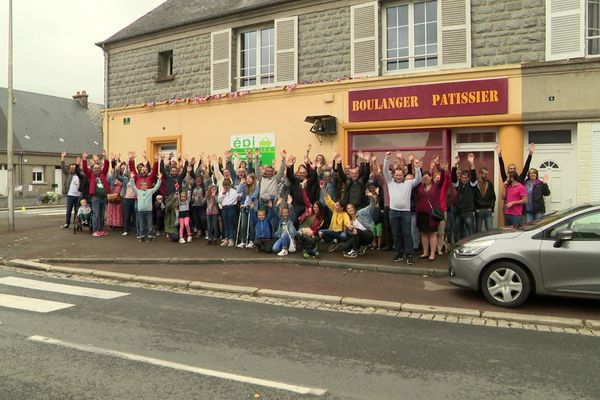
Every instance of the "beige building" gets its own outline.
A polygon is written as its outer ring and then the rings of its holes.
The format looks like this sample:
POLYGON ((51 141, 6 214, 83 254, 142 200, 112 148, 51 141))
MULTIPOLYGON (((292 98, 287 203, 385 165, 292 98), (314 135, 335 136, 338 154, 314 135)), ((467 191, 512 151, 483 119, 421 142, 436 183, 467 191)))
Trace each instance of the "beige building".
POLYGON ((487 165, 495 178, 497 194, 500 188, 496 146, 501 145, 505 161, 523 165, 530 141, 538 145, 531 165, 552 176, 548 209, 558 209, 581 201, 600 201, 600 170, 591 161, 600 157, 600 99, 593 91, 600 77, 599 38, 591 35, 598 23, 594 9, 579 1, 560 11, 553 0, 474 2, 468 0, 386 1, 297 1, 193 2, 170 0, 98 45, 104 50, 106 65, 106 92, 105 145, 113 153, 146 150, 150 153, 173 151, 191 155, 220 153, 232 147, 255 147, 257 143, 302 156, 309 143, 329 160, 333 152, 341 152, 347 160, 360 150, 382 155, 389 150, 411 152, 427 161, 437 153, 447 158, 474 151, 479 165, 487 165), (566 19, 575 21, 577 30, 556 30, 566 19), (334 130, 326 122, 333 121, 334 130))

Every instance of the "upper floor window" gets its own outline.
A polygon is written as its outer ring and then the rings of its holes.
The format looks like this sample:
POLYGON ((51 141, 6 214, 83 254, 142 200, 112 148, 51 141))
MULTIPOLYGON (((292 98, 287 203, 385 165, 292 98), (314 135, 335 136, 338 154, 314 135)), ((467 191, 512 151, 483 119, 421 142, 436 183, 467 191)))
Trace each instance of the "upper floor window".
POLYGON ((600 0, 588 0, 587 9, 587 24, 586 39, 587 55, 600 55, 600 0))
POLYGON ((439 21, 438 14, 438 0, 405 3, 387 6, 383 9, 385 55, 384 60, 385 71, 389 72, 393 71, 417 69, 438 66, 438 25, 439 21))
POLYGON ((254 30, 241 32, 239 36, 239 88, 245 88, 259 86, 267 86, 273 84, 275 80, 275 31, 274 27, 268 27, 254 30))
POLYGON ((600 55, 600 0, 546 0, 546 60, 557 60, 600 55))
POLYGON ((173 60, 173 50, 163 51, 158 54, 158 72, 157 76, 158 80, 169 80, 173 78, 174 74, 173 67, 174 67, 173 60))

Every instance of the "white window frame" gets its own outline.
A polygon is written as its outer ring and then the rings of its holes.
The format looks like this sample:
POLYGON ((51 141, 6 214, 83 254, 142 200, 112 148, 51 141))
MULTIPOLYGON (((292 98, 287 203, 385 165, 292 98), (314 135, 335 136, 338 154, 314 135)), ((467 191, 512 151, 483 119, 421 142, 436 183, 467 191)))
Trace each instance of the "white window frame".
POLYGON ((236 53, 237 61, 236 68, 235 87, 239 90, 251 90, 267 88, 276 86, 276 59, 277 55, 276 46, 276 34, 277 34, 274 23, 272 24, 266 24, 243 29, 237 32, 236 39, 237 37, 237 46, 236 53), (255 85, 247 86, 242 86, 242 79, 248 79, 248 77, 242 77, 241 72, 241 63, 242 59, 241 55, 242 39, 242 35, 251 32, 257 32, 257 49, 256 62, 257 74, 255 75, 257 82, 255 85), (273 49, 273 83, 261 84, 261 76, 260 72, 261 66, 261 37, 260 32, 265 29, 273 29, 273 41, 272 45, 273 49))
POLYGON ((32 183, 37 184, 41 184, 45 183, 44 168, 43 166, 33 166, 32 169, 32 183), (36 174, 41 174, 41 179, 36 179, 36 174))
POLYGON ((414 61, 415 57, 414 52, 414 4, 424 2, 426 0, 413 0, 409 1, 401 1, 382 5, 380 14, 382 29, 382 46, 381 69, 383 75, 393 75, 431 71, 439 71, 442 67, 442 39, 441 6, 442 0, 437 0, 437 45, 438 49, 437 54, 437 65, 435 66, 414 68, 414 61), (408 20, 409 30, 408 34, 409 40, 409 56, 408 54, 409 65, 409 69, 391 70, 386 69, 388 60, 387 56, 387 17, 386 13, 388 8, 400 6, 403 5, 409 5, 408 20))
POLYGON ((591 36, 593 37, 588 36, 588 29, 589 19, 588 6, 590 1, 597 1, 600 8, 600 0, 585 0, 584 7, 585 18, 585 22, 583 27, 584 33, 583 31, 583 36, 585 52, 585 57, 589 57, 592 58, 596 57, 600 57, 600 49, 598 54, 590 54, 589 51, 588 40, 591 38, 600 38, 600 33, 596 36, 591 36))

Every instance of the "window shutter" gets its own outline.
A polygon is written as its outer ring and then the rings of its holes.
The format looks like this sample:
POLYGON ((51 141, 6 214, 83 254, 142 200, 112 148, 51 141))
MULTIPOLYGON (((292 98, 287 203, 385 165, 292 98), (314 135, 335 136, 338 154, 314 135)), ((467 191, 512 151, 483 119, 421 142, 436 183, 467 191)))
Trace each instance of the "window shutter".
POLYGON ((371 2, 351 7, 351 74, 353 77, 360 76, 378 76, 379 72, 378 41, 378 2, 371 2))
POLYGON ((211 94, 216 94, 227 93, 231 91, 231 63, 232 29, 227 29, 225 30, 211 33, 211 94))
POLYGON ((600 164, 596 161, 600 159, 600 125, 595 124, 592 133, 592 151, 591 160, 596 160, 592 162, 592 180, 591 201, 596 202, 600 202, 600 164))
POLYGON ((547 61, 581 57, 584 57, 584 45, 583 34, 585 21, 584 4, 585 0, 546 0, 546 57, 547 61))
POLYGON ((471 37, 470 0, 441 0, 441 63, 444 68, 467 68, 471 67, 471 37))
POLYGON ((276 84, 281 85, 293 84, 297 83, 298 77, 298 64, 297 60, 298 48, 298 16, 288 18, 276 19, 274 23, 275 27, 275 80, 276 84))

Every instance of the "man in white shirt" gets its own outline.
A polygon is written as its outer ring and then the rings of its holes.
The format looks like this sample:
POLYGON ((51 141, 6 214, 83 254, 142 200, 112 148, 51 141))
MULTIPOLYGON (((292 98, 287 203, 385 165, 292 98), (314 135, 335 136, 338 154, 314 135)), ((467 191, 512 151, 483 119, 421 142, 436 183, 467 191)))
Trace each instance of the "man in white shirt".
POLYGON ((79 199, 81 195, 80 187, 82 182, 77 167, 79 159, 77 163, 72 163, 67 167, 64 160, 67 154, 65 151, 61 155, 61 167, 63 175, 63 184, 62 193, 67 196, 66 219, 63 228, 69 228, 71 221, 71 216, 74 209, 74 215, 77 215, 79 204, 79 199))

